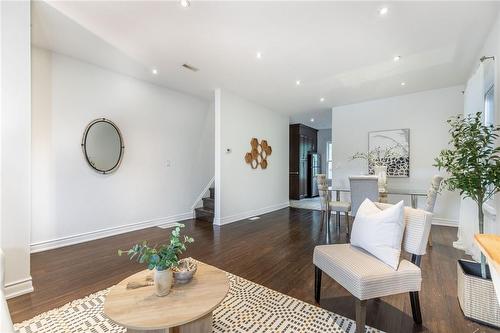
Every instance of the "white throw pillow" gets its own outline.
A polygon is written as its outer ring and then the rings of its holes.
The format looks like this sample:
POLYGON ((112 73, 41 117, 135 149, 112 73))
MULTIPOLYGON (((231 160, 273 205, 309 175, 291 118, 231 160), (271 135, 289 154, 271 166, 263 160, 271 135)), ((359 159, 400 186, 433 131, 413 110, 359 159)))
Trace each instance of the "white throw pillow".
POLYGON ((388 208, 383 210, 379 208, 369 199, 365 199, 358 209, 352 228, 351 237, 351 245, 357 246, 362 248, 396 270, 398 268, 405 225, 404 220, 404 202, 402 201, 388 208))

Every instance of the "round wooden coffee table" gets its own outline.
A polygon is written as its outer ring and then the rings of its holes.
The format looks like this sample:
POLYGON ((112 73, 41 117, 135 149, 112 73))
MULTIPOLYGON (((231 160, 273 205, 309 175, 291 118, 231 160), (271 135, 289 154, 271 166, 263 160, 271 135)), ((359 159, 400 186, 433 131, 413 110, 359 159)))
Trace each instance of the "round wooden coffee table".
POLYGON ((175 284, 168 296, 160 297, 155 295, 154 286, 148 286, 135 289, 127 289, 127 283, 132 282, 145 282, 148 276, 152 276, 153 272, 148 270, 142 271, 127 278, 111 289, 105 300, 104 307, 104 314, 119 325, 127 328, 127 332, 162 333, 201 333, 212 332, 212 312, 226 296, 229 290, 229 282, 225 272, 207 264, 198 263, 197 271, 191 282, 184 284, 175 284))

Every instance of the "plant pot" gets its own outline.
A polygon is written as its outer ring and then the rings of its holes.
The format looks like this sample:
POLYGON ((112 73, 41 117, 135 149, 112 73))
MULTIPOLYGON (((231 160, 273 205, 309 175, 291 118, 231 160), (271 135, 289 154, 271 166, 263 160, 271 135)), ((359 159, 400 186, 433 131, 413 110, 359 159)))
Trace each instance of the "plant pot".
POLYGON ((159 271, 155 269, 154 272, 154 280, 155 292, 157 296, 161 297, 165 296, 169 294, 172 287, 173 281, 173 273, 171 269, 170 269, 159 271))
POLYGON ((484 324, 495 327, 500 327, 500 307, 495 292, 488 266, 487 269, 487 279, 481 278, 481 271, 480 264, 469 260, 458 260, 457 267, 457 294, 460 306, 466 318, 484 324))
POLYGON ((378 178, 378 184, 379 192, 383 193, 384 192, 386 191, 387 181, 387 166, 374 166, 374 173, 378 178))

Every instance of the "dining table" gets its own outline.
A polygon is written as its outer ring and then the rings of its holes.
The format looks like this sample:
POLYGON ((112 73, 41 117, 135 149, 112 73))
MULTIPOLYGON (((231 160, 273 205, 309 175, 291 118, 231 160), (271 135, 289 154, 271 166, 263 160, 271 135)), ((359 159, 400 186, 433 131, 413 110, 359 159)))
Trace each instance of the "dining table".
MULTIPOLYGON (((379 191, 380 197, 386 198, 388 194, 389 195, 395 195, 410 196, 410 203, 412 208, 418 208, 418 197, 427 197, 427 191, 423 190, 415 189, 391 188, 388 188, 383 191, 379 191)), ((329 204, 332 199, 332 193, 336 193, 335 194, 336 201, 340 201, 340 197, 341 193, 349 193, 351 189, 347 187, 335 186, 329 186, 327 193, 326 207, 326 211, 329 212, 329 204)), ((325 230, 326 236, 326 244, 331 244, 330 216, 331 214, 326 214, 326 226, 325 230)))

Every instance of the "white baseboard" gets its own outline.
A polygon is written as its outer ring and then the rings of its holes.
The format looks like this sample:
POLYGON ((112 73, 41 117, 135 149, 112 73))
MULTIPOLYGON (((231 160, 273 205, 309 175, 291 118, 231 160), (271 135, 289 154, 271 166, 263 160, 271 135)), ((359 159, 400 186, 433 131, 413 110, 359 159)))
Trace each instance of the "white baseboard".
POLYGON ((432 223, 432 225, 444 226, 453 227, 458 227, 458 220, 455 220, 443 218, 434 217, 432 223))
POLYGON ((188 212, 188 213, 179 214, 177 215, 162 219, 162 223, 155 226, 161 227, 159 228, 165 229, 174 227, 179 224, 179 222, 186 220, 189 220, 193 218, 192 212, 188 212))
POLYGON ((25 279, 16 281, 9 283, 6 284, 4 289, 5 293, 5 297, 8 299, 16 297, 25 294, 33 292, 34 289, 32 284, 32 280, 31 275, 30 277, 25 279))
POLYGON ((214 218, 214 224, 219 226, 224 225, 242 220, 252 217, 268 213, 284 208, 289 207, 289 200, 287 202, 275 205, 269 206, 264 208, 248 211, 230 216, 222 218, 214 218))
POLYGON ((32 243, 30 247, 31 249, 31 253, 34 253, 85 242, 94 240, 119 234, 151 227, 158 226, 164 228, 172 227, 179 221, 190 219, 192 218, 192 212, 188 212, 171 216, 133 223, 126 225, 108 228, 84 233, 63 237, 55 239, 32 243))

